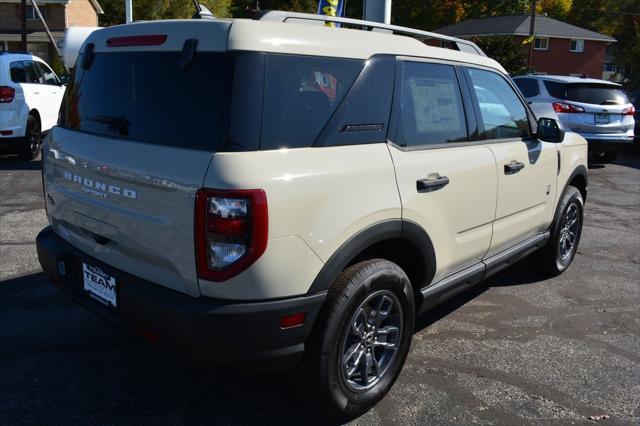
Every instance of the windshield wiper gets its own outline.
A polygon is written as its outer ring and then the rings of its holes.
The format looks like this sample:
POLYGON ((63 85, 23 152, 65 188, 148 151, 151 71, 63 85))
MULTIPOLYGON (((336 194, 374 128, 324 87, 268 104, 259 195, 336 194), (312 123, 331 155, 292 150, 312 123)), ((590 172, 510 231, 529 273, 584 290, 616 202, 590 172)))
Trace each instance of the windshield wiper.
POLYGON ((108 125, 108 129, 110 129, 118 133, 119 135, 128 136, 129 132, 129 128, 130 122, 123 116, 118 117, 109 115, 96 115, 85 118, 88 120, 99 123, 108 125))

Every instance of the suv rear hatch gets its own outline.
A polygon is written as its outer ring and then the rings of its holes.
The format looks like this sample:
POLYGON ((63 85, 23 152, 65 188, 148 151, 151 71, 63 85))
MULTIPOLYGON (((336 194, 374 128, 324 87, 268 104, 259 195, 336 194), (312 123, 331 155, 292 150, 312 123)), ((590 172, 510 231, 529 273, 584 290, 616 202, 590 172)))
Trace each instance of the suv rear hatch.
POLYGON ((568 121, 564 121, 573 131, 581 133, 608 134, 624 134, 634 127, 633 116, 630 112, 632 106, 619 85, 603 83, 565 83, 545 81, 546 88, 553 97, 568 101, 572 105, 579 107, 578 111, 565 114, 568 121))
POLYGON ((49 219, 56 233, 87 254, 113 267, 169 288, 194 296, 199 296, 195 257, 194 226, 195 193, 201 187, 212 155, 221 149, 227 68, 225 49, 230 21, 192 21, 138 23, 96 31, 87 40, 79 57, 63 104, 59 126, 52 131, 43 150, 43 171, 49 219))

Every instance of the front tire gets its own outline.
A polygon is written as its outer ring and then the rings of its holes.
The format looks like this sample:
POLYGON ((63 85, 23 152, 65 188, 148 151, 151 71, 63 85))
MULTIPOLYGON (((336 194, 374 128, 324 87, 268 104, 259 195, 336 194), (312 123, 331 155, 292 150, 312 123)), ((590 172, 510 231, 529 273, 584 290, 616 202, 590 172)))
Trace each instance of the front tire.
POLYGON ((301 392, 307 403, 324 415, 341 419, 351 419, 363 414, 386 395, 399 375, 409 350, 414 328, 415 309, 413 293, 409 280, 403 270, 395 264, 386 260, 377 259, 361 262, 350 267, 341 273, 330 290, 307 344, 305 354, 296 374, 294 384, 301 392))
POLYGON ((30 161, 36 158, 39 154, 42 141, 42 137, 38 120, 33 116, 29 114, 27 121, 25 137, 19 149, 18 155, 21 160, 30 161))
POLYGON ((584 202, 580 191, 576 188, 568 185, 559 203, 551 230, 551 235, 549 240, 545 246, 539 251, 537 258, 537 263, 544 275, 549 276, 555 276, 559 275, 567 269, 573 260, 575 256, 581 236, 583 221, 584 202))

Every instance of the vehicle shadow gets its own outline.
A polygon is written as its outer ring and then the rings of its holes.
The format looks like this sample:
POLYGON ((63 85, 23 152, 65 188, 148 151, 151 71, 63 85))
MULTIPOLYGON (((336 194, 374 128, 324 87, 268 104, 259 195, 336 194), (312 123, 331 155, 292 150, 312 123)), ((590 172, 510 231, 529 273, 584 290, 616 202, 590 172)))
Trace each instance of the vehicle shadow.
MULTIPOLYGON (((214 367, 202 361, 196 361, 160 344, 151 344, 114 327, 76 305, 50 283, 41 272, 0 282, 0 307, 3 343, 0 353, 0 376, 13 385, 0 388, 0 399, 13 401, 2 417, 10 424, 24 422, 77 423, 80 418, 83 423, 152 423, 269 424, 332 425, 340 422, 322 418, 302 404, 289 385, 289 377, 284 374, 259 374, 214 367), (38 404, 33 404, 33 394, 38 395, 38 404), (34 368, 33 361, 40 367, 34 368)), ((526 259, 481 284, 417 318, 416 333, 441 319, 493 286, 520 285, 539 280, 526 259)))
POLYGON ((6 154, 4 155, 0 155, 0 171, 5 170, 11 171, 18 170, 41 170, 41 161, 39 156, 38 159, 31 161, 24 161, 20 160, 15 156, 6 154))
POLYGON ((0 387, 1 401, 12 401, 0 410, 3 424, 105 424, 271 424, 334 425, 340 422, 323 419, 302 404, 289 386, 289 376, 282 374, 259 374, 214 367, 202 361, 196 361, 160 344, 152 344, 110 325, 74 303, 52 285, 41 272, 0 282, 0 375, 5 386, 0 387))
POLYGON ((636 150, 634 151, 622 152, 619 156, 614 162, 615 164, 632 168, 636 169, 640 169, 640 150, 636 150))
POLYGON ((418 333, 456 310, 485 292, 492 287, 500 287, 522 285, 538 282, 544 279, 535 271, 532 260, 528 258, 525 258, 506 269, 460 294, 418 316, 416 319, 415 333, 418 333))

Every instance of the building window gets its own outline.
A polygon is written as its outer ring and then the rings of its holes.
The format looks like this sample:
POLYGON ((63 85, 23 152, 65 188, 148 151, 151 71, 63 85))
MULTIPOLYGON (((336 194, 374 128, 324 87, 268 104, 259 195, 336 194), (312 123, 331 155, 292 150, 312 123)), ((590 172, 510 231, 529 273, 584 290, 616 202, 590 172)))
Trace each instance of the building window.
POLYGON ((604 71, 609 72, 614 72, 614 74, 617 70, 617 65, 614 63, 605 63, 604 66, 604 71))
MULTIPOLYGON (((32 6, 27 6, 26 13, 27 20, 39 20, 39 17, 34 7, 32 6)), ((38 6, 38 7, 44 19, 45 17, 45 20, 47 16, 46 13, 46 7, 43 5, 38 6)))
POLYGON ((548 50, 548 38, 535 38, 534 41, 534 49, 537 50, 548 50))
POLYGON ((584 40, 580 39, 572 39, 570 43, 570 51, 572 52, 576 52, 580 53, 584 51, 584 40))

